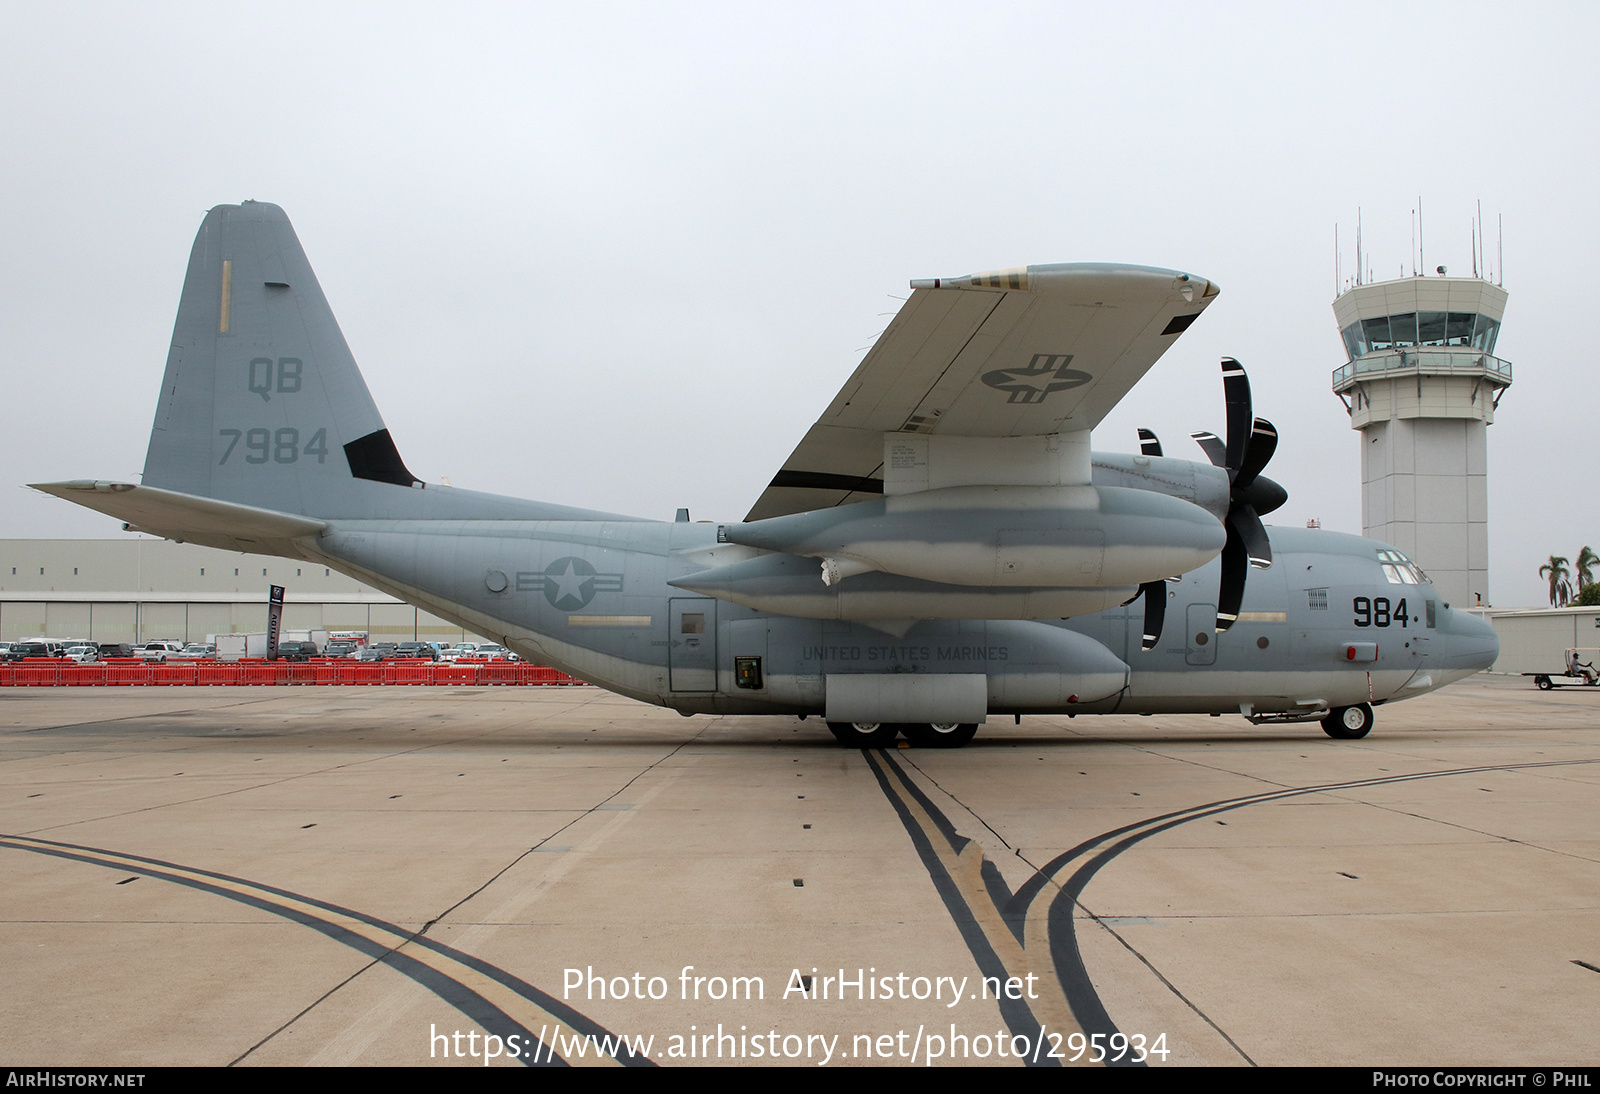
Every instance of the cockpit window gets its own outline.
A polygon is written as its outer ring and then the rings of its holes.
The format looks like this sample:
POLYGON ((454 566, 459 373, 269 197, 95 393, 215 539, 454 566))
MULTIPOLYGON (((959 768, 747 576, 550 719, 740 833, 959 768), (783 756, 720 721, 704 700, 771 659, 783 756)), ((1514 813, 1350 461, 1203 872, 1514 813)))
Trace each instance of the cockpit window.
POLYGON ((1401 552, 1389 549, 1379 549, 1377 556, 1386 578, 1390 583, 1397 584, 1417 585, 1429 583, 1426 574, 1401 552))

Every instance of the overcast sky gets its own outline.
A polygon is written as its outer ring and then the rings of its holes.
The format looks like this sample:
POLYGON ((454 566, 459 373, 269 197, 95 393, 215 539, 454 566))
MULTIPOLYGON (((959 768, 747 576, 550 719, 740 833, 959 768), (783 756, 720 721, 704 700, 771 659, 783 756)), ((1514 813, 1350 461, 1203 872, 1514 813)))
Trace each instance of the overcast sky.
POLYGON ((739 519, 887 322, 912 279, 1041 262, 1118 261, 1184 269, 1219 282, 1223 294, 1094 435, 1099 450, 1134 450, 1136 425, 1155 427, 1170 454, 1202 458, 1187 432, 1225 427, 1218 357, 1238 356, 1283 440, 1269 471, 1291 494, 1273 521, 1360 532, 1359 444, 1329 379, 1345 358, 1332 316, 1336 222, 1350 272, 1358 208, 1374 274, 1410 273, 1412 209, 1424 201, 1427 265, 1471 273, 1471 220, 1481 199, 1497 279, 1496 221, 1504 215, 1504 284, 1511 297, 1497 351, 1517 369, 1489 437, 1492 599, 1499 605, 1542 602, 1541 561, 1600 541, 1594 482, 1594 303, 1581 272, 1597 240, 1597 9, 1593 4, 961 4, 327 5, 1 3, 0 301, 5 469, 0 537, 112 537, 115 521, 24 489, 23 482, 139 475, 188 252, 206 208, 254 197, 288 211, 408 466, 429 481, 653 517, 739 519))

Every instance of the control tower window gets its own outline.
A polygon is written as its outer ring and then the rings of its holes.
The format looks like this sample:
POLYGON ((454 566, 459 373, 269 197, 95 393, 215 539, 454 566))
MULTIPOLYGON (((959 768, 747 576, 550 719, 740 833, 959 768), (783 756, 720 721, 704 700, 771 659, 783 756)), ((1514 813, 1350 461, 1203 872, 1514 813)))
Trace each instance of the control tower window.
POLYGON ((1485 353, 1493 353, 1499 323, 1485 316, 1469 313, 1424 312, 1365 319, 1352 324, 1341 332, 1347 351, 1352 359, 1373 352, 1398 350, 1419 346, 1448 346, 1471 347, 1485 353))
POLYGON ((1478 315, 1471 345, 1482 352, 1489 354, 1493 354, 1499 326, 1499 322, 1484 316, 1478 315))
POLYGON ((1343 329, 1342 336, 1345 343, 1348 356, 1352 359, 1362 356, 1368 352, 1368 346, 1362 323, 1358 321, 1343 329))
POLYGON ((1363 320, 1363 324, 1366 341, 1372 351, 1385 350, 1392 348, 1392 343, 1389 336, 1389 321, 1387 317, 1380 317, 1363 320))

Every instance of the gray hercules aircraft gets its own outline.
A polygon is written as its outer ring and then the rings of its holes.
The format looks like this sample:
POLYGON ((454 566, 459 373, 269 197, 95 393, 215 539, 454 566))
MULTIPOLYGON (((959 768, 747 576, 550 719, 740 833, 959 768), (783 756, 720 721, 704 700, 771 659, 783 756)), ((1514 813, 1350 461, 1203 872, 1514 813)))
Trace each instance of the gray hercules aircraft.
POLYGON ((821 715, 844 745, 962 746, 990 715, 1238 712, 1255 722, 1320 720, 1331 737, 1364 737, 1377 705, 1428 692, 1490 665, 1499 645, 1486 623, 1450 607, 1405 555, 1384 543, 1330 532, 1263 528, 1260 517, 1285 501, 1283 489, 1261 474, 1277 442, 1271 424, 1253 416, 1245 371, 1225 359, 1226 438, 1196 434, 1209 463, 1166 457, 1148 432, 1138 456, 1090 452, 1091 430, 1218 295, 1218 286, 1188 273, 1113 264, 1037 265, 957 278, 913 281, 910 298, 741 523, 658 522, 425 484, 408 470, 372 399, 288 219, 276 205, 247 201, 210 210, 192 249, 141 484, 84 480, 37 486, 154 535, 232 550, 280 555, 330 566, 519 652, 621 694, 686 713, 821 715))

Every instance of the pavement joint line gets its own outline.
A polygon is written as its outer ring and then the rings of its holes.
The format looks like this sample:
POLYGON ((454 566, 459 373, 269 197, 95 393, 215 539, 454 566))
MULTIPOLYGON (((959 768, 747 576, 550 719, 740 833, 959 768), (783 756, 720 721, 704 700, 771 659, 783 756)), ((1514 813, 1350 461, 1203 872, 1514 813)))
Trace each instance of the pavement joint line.
POLYGON ((1079 900, 1073 903, 1098 926, 1109 934, 1143 965, 1178 999, 1220 1036, 1251 1067, 1259 1066, 1237 1041, 1202 1009, 1186 995, 1139 950, 1133 945, 1103 917, 1098 916, 1079 900))

